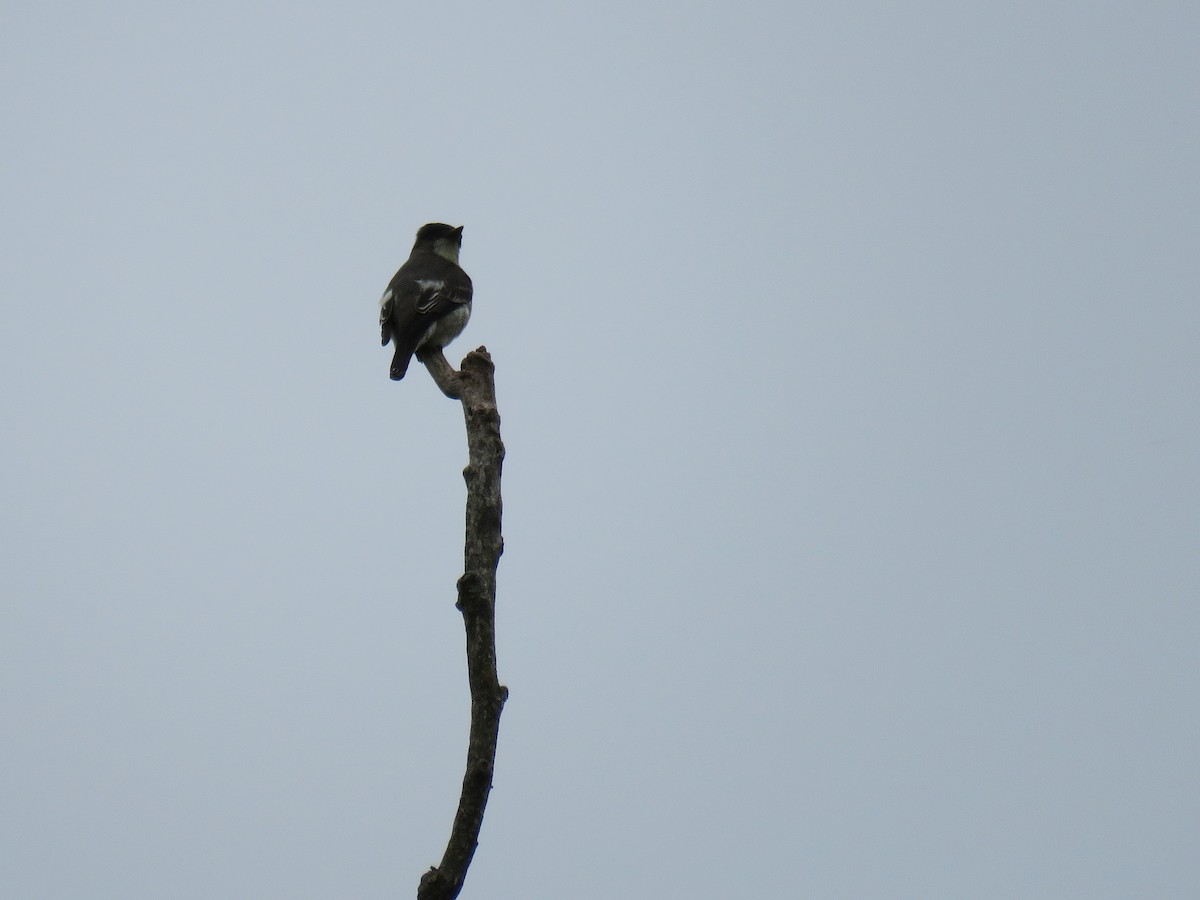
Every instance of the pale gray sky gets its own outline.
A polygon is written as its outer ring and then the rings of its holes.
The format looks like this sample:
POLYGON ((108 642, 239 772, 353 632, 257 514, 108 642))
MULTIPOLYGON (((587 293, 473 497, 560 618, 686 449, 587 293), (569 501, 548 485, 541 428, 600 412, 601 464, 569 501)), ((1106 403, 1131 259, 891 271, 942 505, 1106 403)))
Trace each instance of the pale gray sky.
POLYGON ((344 900, 408 896, 445 845, 465 757, 467 694, 454 582, 461 570, 464 442, 460 412, 418 368, 396 385, 378 341, 376 300, 426 220, 465 224, 463 262, 476 284, 475 317, 449 357, 485 343, 494 354, 507 457, 499 603, 500 675, 510 689, 491 804, 464 898, 1194 898, 1200 891, 1200 673, 1200 218, 1195 3, 204 4, 118 3, 7 4, 0 13, 0 249, 4 291, 0 609, 0 895, 17 900, 344 900))

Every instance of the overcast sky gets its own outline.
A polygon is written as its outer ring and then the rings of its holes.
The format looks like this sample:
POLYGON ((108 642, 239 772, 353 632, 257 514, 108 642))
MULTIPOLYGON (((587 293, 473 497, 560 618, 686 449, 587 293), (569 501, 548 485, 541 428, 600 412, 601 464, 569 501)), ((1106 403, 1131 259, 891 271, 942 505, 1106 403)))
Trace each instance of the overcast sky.
POLYGON ((461 618, 453 606, 462 560, 462 415, 417 365, 396 384, 378 342, 377 299, 425 221, 465 225, 462 262, 475 281, 475 315, 450 360, 483 343, 493 354, 507 460, 498 614, 500 676, 509 689, 491 804, 463 898, 1193 898, 1200 895, 1200 231, 1199 7, 1189 2, 840 3, 6 3, 0 10, 0 259, 3 274, 0 625, 0 895, 15 900, 369 900, 409 896, 445 846, 462 776, 468 711, 461 618))

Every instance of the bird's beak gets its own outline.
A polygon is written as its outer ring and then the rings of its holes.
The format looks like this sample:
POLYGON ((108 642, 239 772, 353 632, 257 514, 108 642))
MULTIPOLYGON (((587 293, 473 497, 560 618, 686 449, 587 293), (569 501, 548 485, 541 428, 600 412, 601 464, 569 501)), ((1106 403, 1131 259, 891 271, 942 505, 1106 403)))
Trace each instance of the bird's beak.
POLYGON ((456 238, 461 241, 462 234, 463 230, 463 226, 459 226, 453 230, 453 232, 456 238))

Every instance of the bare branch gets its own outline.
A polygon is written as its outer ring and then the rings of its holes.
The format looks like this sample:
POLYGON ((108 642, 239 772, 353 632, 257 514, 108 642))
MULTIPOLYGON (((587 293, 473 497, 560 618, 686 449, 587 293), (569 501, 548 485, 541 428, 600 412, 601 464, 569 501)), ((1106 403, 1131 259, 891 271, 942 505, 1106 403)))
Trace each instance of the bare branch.
POLYGON ((470 459, 464 473, 467 489, 464 575, 458 580, 458 607, 464 619, 471 704, 471 718, 466 768, 460 800, 448 844, 440 865, 429 870, 420 880, 417 900, 452 900, 459 895, 476 848, 493 776, 500 717, 508 692, 498 681, 495 642, 496 571, 503 548, 501 529, 501 471, 504 454, 494 387, 494 365, 485 347, 467 354, 460 372, 454 372, 440 350, 421 359, 445 395, 462 400, 470 459))
POLYGON ((424 364, 439 388, 446 396, 452 399, 460 399, 462 395, 461 381, 462 376, 454 370, 446 359, 442 348, 433 348, 428 350, 420 350, 416 352, 417 359, 424 364))

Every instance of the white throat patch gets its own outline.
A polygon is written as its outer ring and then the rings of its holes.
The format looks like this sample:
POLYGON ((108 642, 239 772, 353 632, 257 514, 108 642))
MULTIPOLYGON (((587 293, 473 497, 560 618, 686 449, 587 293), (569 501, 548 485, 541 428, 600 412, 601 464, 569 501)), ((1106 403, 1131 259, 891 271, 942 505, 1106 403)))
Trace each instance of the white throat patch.
POLYGON ((433 252, 445 259, 455 264, 458 264, 460 247, 456 242, 448 239, 441 239, 434 242, 433 248, 433 252))

